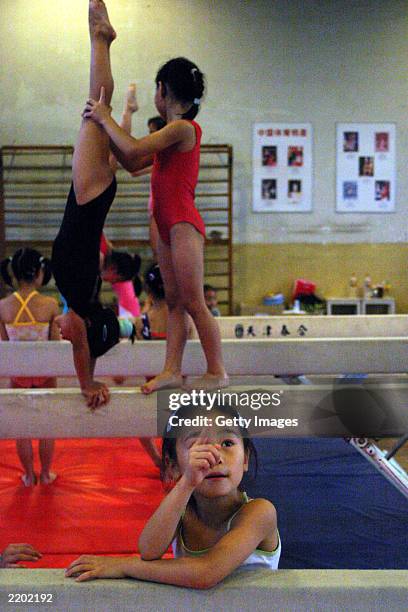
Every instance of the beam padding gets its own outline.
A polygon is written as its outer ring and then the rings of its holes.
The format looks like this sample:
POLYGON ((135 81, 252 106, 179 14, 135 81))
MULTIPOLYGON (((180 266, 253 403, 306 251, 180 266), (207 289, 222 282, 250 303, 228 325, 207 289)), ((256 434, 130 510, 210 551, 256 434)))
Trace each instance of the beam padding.
POLYGON ((353 610, 353 612, 378 612, 386 610, 405 610, 408 599, 408 570, 279 570, 275 572, 264 570, 238 570, 213 589, 202 591, 128 579, 116 580, 97 580, 80 584, 65 578, 62 570, 9 569, 0 571, 0 593, 5 609, 23 610, 27 612, 38 612, 40 606, 42 611, 64 610, 68 612, 82 612, 86 610, 100 610, 106 612, 156 612, 160 610, 198 610, 202 611, 223 610, 247 610, 287 612, 288 610, 299 611, 353 610), (13 606, 7 603, 9 595, 14 593, 23 594, 50 594, 53 601, 47 604, 25 603, 13 606))
MULTIPOLYGON (((226 369, 230 375, 263 375, 373 373, 406 373, 408 360, 408 337, 378 338, 304 338, 228 340, 221 341, 226 369)), ((70 342, 0 342, 0 376, 75 376, 70 342)), ((148 376, 157 374, 163 367, 165 356, 165 341, 138 341, 133 345, 127 341, 123 341, 97 360, 96 375, 148 376)), ((183 374, 195 376, 203 374, 206 368, 204 355, 199 341, 193 339, 187 343, 183 359, 183 374)))

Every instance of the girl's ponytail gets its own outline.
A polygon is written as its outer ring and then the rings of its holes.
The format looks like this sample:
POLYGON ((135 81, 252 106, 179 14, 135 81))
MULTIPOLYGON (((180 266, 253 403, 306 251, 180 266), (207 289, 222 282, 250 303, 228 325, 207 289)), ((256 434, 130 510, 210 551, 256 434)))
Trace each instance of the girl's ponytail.
POLYGON ((41 265, 41 269, 43 270, 43 275, 44 273, 43 279, 42 286, 46 286, 50 280, 52 275, 51 260, 47 258, 42 256, 39 261, 41 265))
POLYGON ((5 259, 0 263, 0 272, 3 279, 6 285, 12 288, 14 288, 11 276, 9 272, 9 264, 10 266, 12 260, 11 257, 9 257, 5 259))
POLYGON ((198 68, 194 66, 190 71, 192 76, 193 82, 193 88, 195 96, 193 100, 192 105, 188 111, 181 116, 185 119, 194 119, 198 113, 200 109, 201 100, 204 92, 204 75, 198 68))
POLYGON ((159 300, 164 300, 165 298, 164 284, 162 278, 159 266, 156 264, 152 264, 146 271, 144 277, 145 284, 155 298, 159 300))
POLYGON ((42 268, 44 273, 43 285, 47 284, 51 277, 51 265, 49 260, 45 258, 36 250, 27 247, 19 249, 14 253, 13 257, 3 261, 1 264, 1 274, 6 283, 11 287, 14 287, 8 269, 10 262, 14 278, 19 282, 23 281, 29 283, 34 282, 42 268))
POLYGON ((168 94, 167 89, 170 89, 175 98, 182 103, 191 105, 187 112, 182 115, 182 117, 189 120, 194 119, 199 110, 205 87, 204 75, 194 63, 183 57, 179 57, 170 60, 160 68, 156 76, 156 84, 162 83, 162 92, 164 96, 168 94))

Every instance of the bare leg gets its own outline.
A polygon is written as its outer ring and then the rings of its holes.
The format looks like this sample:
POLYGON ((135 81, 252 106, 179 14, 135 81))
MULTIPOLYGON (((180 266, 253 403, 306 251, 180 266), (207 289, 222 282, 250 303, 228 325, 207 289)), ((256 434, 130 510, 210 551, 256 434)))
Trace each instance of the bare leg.
MULTIPOLYGON (((109 186, 113 178, 113 173, 109 164, 109 139, 101 127, 91 120, 83 120, 80 129, 75 148, 73 159, 73 183, 78 204, 85 204, 99 195, 109 186)), ((89 0, 89 28, 91 43, 90 84, 89 96, 95 99, 99 99, 101 87, 105 88, 106 101, 109 105, 112 95, 114 85, 111 70, 109 50, 111 42, 115 39, 116 34, 110 23, 105 4, 100 0, 89 0)))
POLYGON ((150 457, 155 465, 160 468, 161 466, 161 457, 155 442, 154 438, 138 438, 143 447, 150 457))
POLYGON ((204 262, 203 253, 204 241, 202 237, 193 226, 187 223, 179 223, 171 228, 171 246, 172 262, 181 302, 194 321, 205 355, 207 363, 207 371, 206 375, 187 384, 191 388, 202 388, 210 390, 225 387, 230 383, 225 370, 222 355, 220 330, 217 323, 205 304, 203 289, 204 271, 204 262))
POLYGON ((16 441, 16 447, 19 458, 22 465, 26 473, 21 477, 23 483, 26 487, 33 486, 37 483, 37 479, 36 475, 34 471, 33 458, 33 454, 32 441, 28 439, 20 439, 16 441))
POLYGON ((153 260, 156 261, 158 260, 158 247, 159 235, 157 225, 155 221, 153 216, 150 217, 149 234, 149 238, 150 244, 153 254, 153 260))
POLYGON ((202 388, 210 390, 226 387, 229 383, 222 357, 220 332, 217 323, 205 304, 203 289, 203 239, 193 226, 187 223, 178 223, 171 230, 171 247, 166 246, 159 237, 158 247, 159 265, 164 283, 167 302, 169 309, 165 366, 162 373, 141 387, 144 393, 150 393, 163 388, 178 387, 181 376, 182 358, 188 332, 188 312, 194 321, 207 361, 207 373, 202 377, 190 380, 189 388, 202 388))
POLYGON ((56 474, 50 471, 51 464, 54 452, 54 448, 55 444, 54 440, 50 439, 43 439, 39 441, 39 453, 41 465, 40 482, 43 484, 50 484, 56 479, 56 474))
POLYGON ((171 260, 171 249, 158 237, 158 260, 165 290, 166 300, 169 310, 167 332, 166 357, 165 364, 162 373, 152 379, 141 387, 142 392, 148 394, 161 389, 168 388, 176 388, 181 386, 183 381, 181 374, 182 355, 187 338, 188 330, 188 320, 184 309, 179 300, 179 292, 176 281, 171 260))

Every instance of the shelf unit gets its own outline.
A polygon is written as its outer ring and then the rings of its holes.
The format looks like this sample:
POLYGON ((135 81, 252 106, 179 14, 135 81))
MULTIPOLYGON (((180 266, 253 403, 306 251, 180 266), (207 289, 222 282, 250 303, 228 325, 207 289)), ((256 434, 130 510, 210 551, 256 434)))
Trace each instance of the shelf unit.
POLYGON ((358 298, 328 298, 327 301, 327 315, 357 315, 361 314, 361 300, 358 298))
POLYGON ((394 298, 368 298, 364 299, 358 298, 331 298, 327 300, 327 315, 380 315, 395 314, 395 302, 394 298))
POLYGON ((367 298, 361 300, 361 310, 362 314, 369 315, 378 315, 395 314, 395 302, 394 298, 367 298))
MULTIPOLYGON (((71 179, 72 146, 4 146, 0 152, 0 255, 2 259, 23 245, 36 247, 45 255, 50 255, 52 243, 60 224, 71 179)), ((202 145, 200 171, 196 194, 196 205, 203 217, 207 230, 205 254, 205 282, 214 286, 218 291, 221 314, 232 314, 233 295, 232 240, 232 183, 233 153, 231 145, 214 145, 202 145)), ((148 236, 148 224, 147 205, 149 194, 149 176, 132 178, 121 168, 117 172, 118 186, 116 198, 107 219, 105 228, 107 236, 116 246, 139 252, 146 265, 151 258, 148 236)), ((113 299, 109 287, 104 287, 104 301, 113 299)))

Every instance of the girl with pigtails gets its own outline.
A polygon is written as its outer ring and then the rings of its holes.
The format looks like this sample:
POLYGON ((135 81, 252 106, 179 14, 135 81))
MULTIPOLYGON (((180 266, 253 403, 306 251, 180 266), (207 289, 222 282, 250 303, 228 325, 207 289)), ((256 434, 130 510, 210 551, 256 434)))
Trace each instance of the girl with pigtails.
MULTIPOLYGON (((0 265, 1 274, 4 281, 11 289, 17 284, 17 290, 13 293, 0 301, 0 336, 2 341, 36 341, 59 340, 60 336, 58 327, 55 320, 59 313, 57 301, 53 298, 44 296, 39 293, 39 289, 47 284, 51 277, 51 270, 50 261, 42 256, 37 250, 29 248, 23 248, 16 251, 13 257, 3 260, 0 265)), ((24 470, 22 481, 25 486, 34 486, 38 480, 34 470, 32 441, 28 439, 16 440, 17 452, 24 470)), ((39 476, 40 484, 50 484, 57 477, 50 470, 54 447, 54 440, 48 439, 39 440, 39 451, 41 466, 41 472, 39 476)), ((56 388, 56 377, 13 377, 10 381, 10 388, 56 388)))

